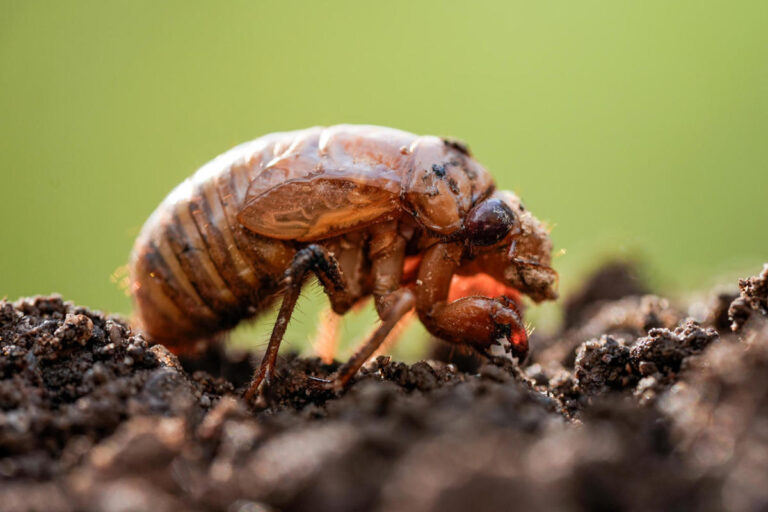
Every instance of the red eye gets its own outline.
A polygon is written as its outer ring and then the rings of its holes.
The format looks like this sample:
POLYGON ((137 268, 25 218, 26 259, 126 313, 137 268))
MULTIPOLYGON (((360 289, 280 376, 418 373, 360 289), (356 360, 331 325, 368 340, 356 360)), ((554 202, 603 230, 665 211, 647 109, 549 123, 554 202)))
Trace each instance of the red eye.
POLYGON ((491 245, 503 239, 510 231, 514 225, 516 220, 513 212, 507 204, 501 200, 496 198, 491 198, 476 205, 470 210, 465 221, 465 231, 468 238, 473 244, 482 246, 491 245))

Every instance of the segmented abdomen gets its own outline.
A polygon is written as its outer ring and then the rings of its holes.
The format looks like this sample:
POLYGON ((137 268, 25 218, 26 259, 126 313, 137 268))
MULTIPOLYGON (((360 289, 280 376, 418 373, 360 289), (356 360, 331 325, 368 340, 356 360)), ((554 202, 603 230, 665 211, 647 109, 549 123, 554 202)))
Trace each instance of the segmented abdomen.
POLYGON ((135 245, 132 257, 131 274, 136 314, 141 328, 155 340, 180 348, 192 341, 232 327, 242 319, 253 315, 265 307, 277 290, 282 273, 289 263, 294 251, 290 244, 261 237, 243 228, 236 219, 252 174, 260 170, 262 161, 271 158, 269 146, 255 151, 251 148, 239 147, 219 158, 211 162, 172 192, 146 223, 135 245))

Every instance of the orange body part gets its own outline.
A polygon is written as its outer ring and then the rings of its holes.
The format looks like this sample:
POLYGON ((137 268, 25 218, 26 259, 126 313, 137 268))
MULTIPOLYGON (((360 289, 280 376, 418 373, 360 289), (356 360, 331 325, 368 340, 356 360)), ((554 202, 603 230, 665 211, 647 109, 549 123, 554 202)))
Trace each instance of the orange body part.
MULTIPOLYGON (((464 297, 475 296, 482 296, 492 298, 504 298, 511 302, 511 307, 516 310, 521 318, 523 310, 522 300, 520 292, 499 282, 489 275, 484 273, 480 273, 469 276, 453 275, 448 300, 452 302, 464 297)), ((508 339, 517 354, 526 354, 528 350, 528 334, 524 328, 511 330, 508 339)))

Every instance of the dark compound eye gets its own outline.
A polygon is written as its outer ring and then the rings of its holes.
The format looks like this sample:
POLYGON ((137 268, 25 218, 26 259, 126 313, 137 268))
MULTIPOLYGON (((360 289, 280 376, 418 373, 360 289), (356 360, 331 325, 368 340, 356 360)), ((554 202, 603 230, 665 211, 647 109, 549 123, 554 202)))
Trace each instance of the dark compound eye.
POLYGON ((501 200, 496 198, 491 198, 476 205, 470 210, 465 221, 465 233, 473 244, 482 246, 491 245, 501 240, 510 232, 516 221, 515 215, 509 206, 501 200))

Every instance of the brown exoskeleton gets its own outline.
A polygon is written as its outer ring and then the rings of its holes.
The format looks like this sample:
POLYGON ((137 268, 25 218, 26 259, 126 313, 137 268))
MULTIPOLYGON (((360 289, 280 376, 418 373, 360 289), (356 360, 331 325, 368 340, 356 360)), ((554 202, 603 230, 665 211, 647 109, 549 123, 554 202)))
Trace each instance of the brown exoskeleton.
POLYGON ((496 191, 491 177, 461 143, 382 127, 343 125, 268 135, 239 146, 213 160, 174 190, 147 221, 134 247, 131 265, 132 289, 139 326, 153 339, 179 352, 261 312, 282 294, 282 303, 265 355, 246 395, 250 398, 274 373, 278 349, 303 284, 309 274, 316 274, 337 314, 343 314, 362 299, 372 295, 382 324, 335 376, 333 386, 344 387, 402 317, 414 307, 427 331, 449 342, 469 345, 484 353, 499 343, 518 358, 527 354, 527 336, 516 301, 509 297, 465 296, 448 301, 452 276, 486 274, 501 285, 526 294, 536 302, 556 298, 557 273, 551 268, 551 244, 546 228, 522 206, 515 194, 496 191), (418 263, 414 273, 404 273, 405 260, 418 263))

